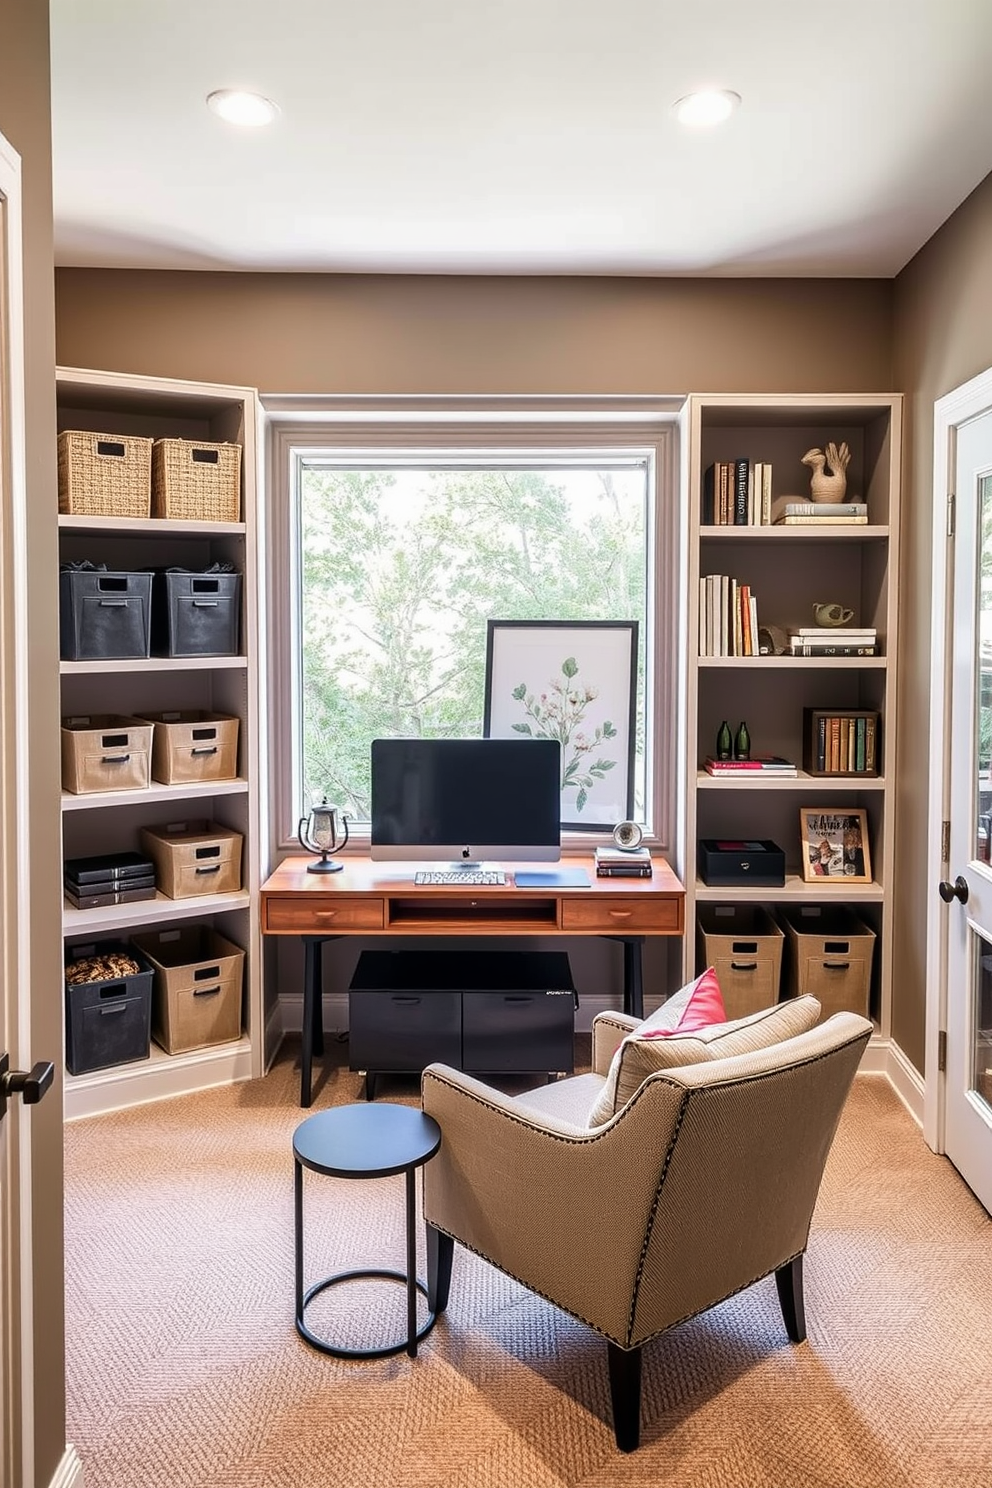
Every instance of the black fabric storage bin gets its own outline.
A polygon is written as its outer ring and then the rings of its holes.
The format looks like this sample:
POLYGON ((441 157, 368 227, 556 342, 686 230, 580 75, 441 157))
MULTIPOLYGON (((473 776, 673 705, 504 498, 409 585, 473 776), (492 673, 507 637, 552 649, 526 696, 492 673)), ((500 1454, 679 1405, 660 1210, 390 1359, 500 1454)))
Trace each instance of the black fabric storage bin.
POLYGON ((96 569, 63 569, 60 573, 60 655, 65 660, 96 660, 137 658, 150 656, 152 577, 151 572, 120 572, 96 569))
POLYGON ((67 954, 72 961, 85 956, 121 952, 131 957, 142 968, 137 974, 65 985, 65 1016, 66 1064, 70 1073, 76 1075, 149 1057, 153 970, 148 961, 131 946, 104 943, 70 947, 67 954))
POLYGON ((240 634, 240 608, 242 575, 238 573, 167 571, 155 573, 152 613, 152 644, 155 654, 168 656, 238 655, 240 634))

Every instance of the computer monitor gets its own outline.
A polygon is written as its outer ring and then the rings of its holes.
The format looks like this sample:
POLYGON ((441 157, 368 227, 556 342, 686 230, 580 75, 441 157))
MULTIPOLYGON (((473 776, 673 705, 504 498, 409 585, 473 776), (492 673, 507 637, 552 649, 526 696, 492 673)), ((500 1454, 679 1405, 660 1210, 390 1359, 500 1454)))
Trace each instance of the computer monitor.
POLYGON ((380 860, 441 861, 463 864, 485 860, 557 861, 560 857, 560 746, 557 741, 541 740, 391 738, 374 740, 371 745, 371 858, 380 860))

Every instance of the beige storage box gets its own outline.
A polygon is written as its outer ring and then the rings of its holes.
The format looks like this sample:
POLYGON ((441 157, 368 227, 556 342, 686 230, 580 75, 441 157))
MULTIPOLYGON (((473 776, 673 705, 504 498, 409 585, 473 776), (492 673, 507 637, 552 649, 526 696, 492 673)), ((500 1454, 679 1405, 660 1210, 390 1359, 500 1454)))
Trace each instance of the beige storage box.
POLYGON ((64 790, 74 794, 104 791, 148 788, 152 740, 152 725, 141 719, 125 715, 80 715, 63 716, 61 730, 62 785, 64 790))
POLYGON ((242 835, 217 823, 206 821, 179 821, 154 828, 143 828, 140 832, 141 847, 155 862, 157 888, 168 897, 174 899, 234 892, 241 888, 242 835))
POLYGON ((236 444, 199 443, 174 437, 154 441, 151 464, 151 510, 154 517, 181 520, 220 522, 236 522, 240 520, 240 493, 241 447, 236 444))
POLYGON ((784 934, 768 912, 758 906, 734 904, 703 904, 697 910, 697 965, 702 969, 712 965, 717 975, 728 1019, 740 1018, 775 1004, 779 1000, 784 934))
POLYGON ((142 716, 153 725, 151 772, 154 780, 166 784, 236 779, 239 718, 200 710, 172 710, 146 713, 142 716))
POLYGON ((151 459, 153 442, 151 438, 64 430, 58 437, 58 505, 61 514, 143 518, 149 518, 151 501, 151 459))
POLYGON ((242 1022, 242 989, 245 952, 210 927, 185 926, 134 935, 131 942, 141 951, 154 970, 151 1016, 151 1037, 169 1053, 175 1054, 239 1039, 242 1022))
POLYGON ((868 1017, 875 933, 847 908, 828 906, 787 907, 782 913, 786 938, 785 995, 811 994, 821 1002, 821 1020, 845 1009, 868 1017))

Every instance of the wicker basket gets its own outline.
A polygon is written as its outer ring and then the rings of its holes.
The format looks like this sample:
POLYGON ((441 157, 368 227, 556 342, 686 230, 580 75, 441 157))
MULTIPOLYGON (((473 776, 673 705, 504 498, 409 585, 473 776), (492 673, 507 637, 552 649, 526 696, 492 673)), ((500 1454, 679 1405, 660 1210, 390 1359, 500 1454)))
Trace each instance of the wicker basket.
POLYGON ((58 435, 58 478, 59 510, 62 514, 146 518, 150 512, 152 438, 124 436, 83 431, 65 431, 58 435))
POLYGON ((217 444, 201 443, 180 439, 159 439, 154 442, 152 454, 152 516, 168 519, 221 522, 237 522, 240 517, 240 476, 241 446, 229 443, 217 444))

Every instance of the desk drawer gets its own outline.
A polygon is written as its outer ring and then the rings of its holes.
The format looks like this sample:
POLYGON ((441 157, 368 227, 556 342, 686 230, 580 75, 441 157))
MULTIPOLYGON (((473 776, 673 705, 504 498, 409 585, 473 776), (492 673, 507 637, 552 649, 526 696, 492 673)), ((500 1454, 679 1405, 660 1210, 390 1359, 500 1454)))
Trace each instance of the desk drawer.
POLYGON ((270 933, 279 932, 306 934, 381 930, 384 926, 384 900, 374 898, 334 899, 330 896, 322 897, 305 895, 289 898, 270 898, 265 901, 265 930, 270 933))
POLYGON ((607 899, 601 895, 594 897, 563 897, 561 909, 561 925, 563 930, 585 931, 592 933, 626 932, 637 933, 678 933, 681 923, 680 912, 681 906, 677 899, 645 899, 632 896, 628 898, 612 895, 607 899))

